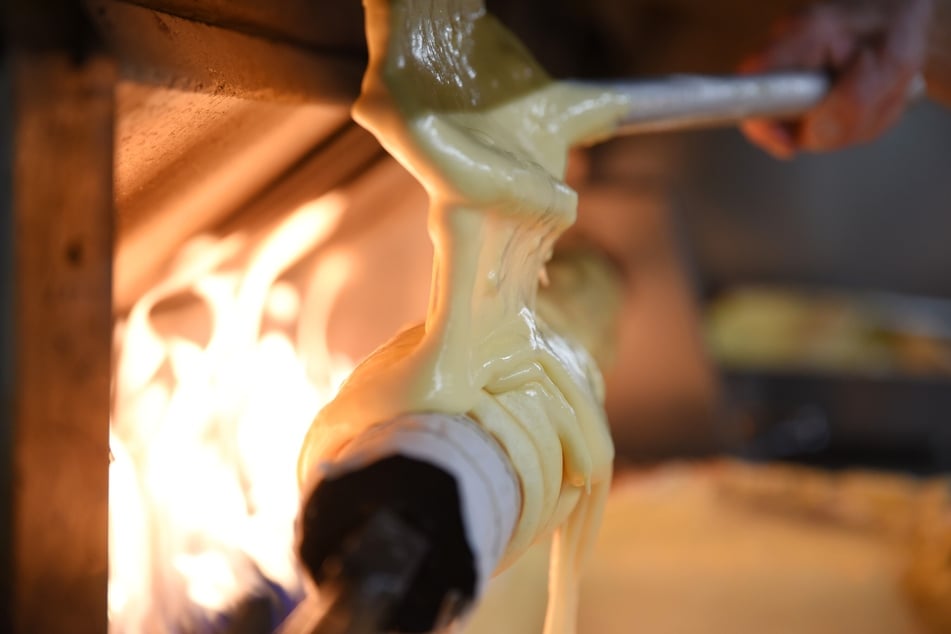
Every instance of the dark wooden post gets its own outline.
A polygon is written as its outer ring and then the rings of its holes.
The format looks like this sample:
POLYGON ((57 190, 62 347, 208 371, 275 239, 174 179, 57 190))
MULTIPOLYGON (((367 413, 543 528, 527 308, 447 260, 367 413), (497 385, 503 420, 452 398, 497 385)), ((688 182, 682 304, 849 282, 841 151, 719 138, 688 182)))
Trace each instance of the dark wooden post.
POLYGON ((2 67, 2 181, 0 185, 0 382, 2 518, 3 614, 0 630, 26 634, 71 632, 104 634, 107 630, 108 440, 111 327, 112 183, 115 63, 98 48, 78 1, 12 1, 7 8, 7 44, 2 67))

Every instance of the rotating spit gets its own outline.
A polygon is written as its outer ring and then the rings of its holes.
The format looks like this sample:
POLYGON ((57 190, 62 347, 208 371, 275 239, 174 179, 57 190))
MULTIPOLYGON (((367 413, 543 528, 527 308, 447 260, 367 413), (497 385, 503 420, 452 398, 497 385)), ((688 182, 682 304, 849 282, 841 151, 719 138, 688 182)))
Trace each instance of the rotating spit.
POLYGON ((404 632, 437 632, 465 617, 496 568, 507 547, 521 509, 521 495, 516 474, 500 445, 484 430, 468 417, 438 414, 406 415, 373 427, 352 440, 334 460, 317 466, 305 488, 297 528, 299 557, 313 584, 310 595, 281 628, 284 634, 358 634, 387 631, 404 632))

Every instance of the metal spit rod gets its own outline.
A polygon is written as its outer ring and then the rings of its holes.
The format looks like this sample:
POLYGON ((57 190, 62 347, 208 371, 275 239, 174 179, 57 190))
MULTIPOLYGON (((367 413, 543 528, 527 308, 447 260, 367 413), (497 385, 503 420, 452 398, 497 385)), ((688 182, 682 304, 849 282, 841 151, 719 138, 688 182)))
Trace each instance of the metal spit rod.
MULTIPOLYGON (((579 82, 580 84, 615 91, 629 102, 629 110, 616 133, 627 134, 730 126, 750 118, 789 119, 801 115, 821 102, 828 92, 832 81, 827 74, 819 72, 778 72, 767 74, 740 76, 709 76, 677 75, 657 79, 579 82)), ((912 83, 909 92, 909 100, 917 99, 925 93, 924 77, 918 76, 912 83)))

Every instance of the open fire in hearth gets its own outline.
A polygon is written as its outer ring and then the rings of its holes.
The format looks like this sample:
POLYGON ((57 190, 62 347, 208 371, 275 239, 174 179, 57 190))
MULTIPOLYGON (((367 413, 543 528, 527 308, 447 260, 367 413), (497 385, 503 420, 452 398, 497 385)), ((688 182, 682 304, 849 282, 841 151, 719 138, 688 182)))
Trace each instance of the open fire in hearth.
POLYGON ((299 501, 295 468, 302 437, 319 407, 331 398, 352 367, 350 359, 330 353, 325 337, 327 319, 350 270, 347 251, 323 249, 347 205, 342 195, 330 193, 257 232, 241 231, 218 237, 198 236, 183 246, 168 271, 115 326, 114 415, 111 423, 109 616, 112 633, 220 630, 239 604, 250 596, 270 596, 273 622, 279 620, 303 591, 293 552, 293 527, 299 501), (317 310, 308 312, 309 336, 304 350, 299 335, 304 268, 310 285, 321 289, 317 310))

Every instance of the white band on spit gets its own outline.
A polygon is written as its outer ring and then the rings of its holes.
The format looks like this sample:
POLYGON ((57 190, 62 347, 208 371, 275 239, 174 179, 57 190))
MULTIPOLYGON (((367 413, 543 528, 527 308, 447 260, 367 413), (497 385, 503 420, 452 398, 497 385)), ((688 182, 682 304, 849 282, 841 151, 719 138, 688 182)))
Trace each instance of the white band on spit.
POLYGON ((333 461, 320 464, 315 479, 305 490, 312 491, 319 480, 348 473, 390 456, 401 455, 434 465, 453 476, 458 485, 463 523, 470 548, 473 552, 477 576, 476 597, 480 595, 505 551, 520 514, 521 494, 519 482, 507 456, 497 442, 487 432, 466 416, 434 413, 423 413, 402 416, 370 428, 347 444, 333 461))

